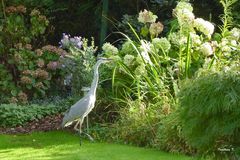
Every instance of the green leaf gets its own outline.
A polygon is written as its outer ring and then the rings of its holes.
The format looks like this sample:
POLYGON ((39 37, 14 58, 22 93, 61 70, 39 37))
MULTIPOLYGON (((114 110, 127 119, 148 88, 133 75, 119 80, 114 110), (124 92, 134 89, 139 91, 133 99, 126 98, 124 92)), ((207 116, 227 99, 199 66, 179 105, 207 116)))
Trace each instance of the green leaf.
POLYGON ((11 90, 11 92, 12 96, 16 96, 17 94, 17 90, 11 90))
POLYGON ((142 27, 141 30, 141 34, 143 37, 147 37, 148 33, 149 33, 149 29, 145 26, 146 27, 142 27))
POLYGON ((32 89, 32 85, 26 85, 26 88, 30 90, 32 89))

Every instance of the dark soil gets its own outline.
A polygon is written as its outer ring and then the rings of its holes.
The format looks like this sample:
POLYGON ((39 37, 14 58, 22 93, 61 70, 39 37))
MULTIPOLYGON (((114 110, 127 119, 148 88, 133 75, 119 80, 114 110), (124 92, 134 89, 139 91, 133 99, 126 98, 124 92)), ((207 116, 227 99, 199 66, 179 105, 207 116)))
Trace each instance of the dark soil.
POLYGON ((26 133, 30 133, 34 131, 43 131, 60 130, 61 128, 61 124, 63 117, 63 115, 61 114, 56 114, 58 115, 48 116, 40 120, 34 121, 28 123, 23 126, 18 126, 14 128, 1 128, 0 126, 0 134, 11 134, 26 133))

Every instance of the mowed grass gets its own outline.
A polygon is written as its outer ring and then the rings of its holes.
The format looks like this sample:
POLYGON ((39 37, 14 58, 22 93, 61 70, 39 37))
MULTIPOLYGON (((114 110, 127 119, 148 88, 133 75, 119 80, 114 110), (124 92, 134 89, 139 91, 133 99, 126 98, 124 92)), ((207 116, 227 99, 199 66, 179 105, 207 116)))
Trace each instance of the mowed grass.
POLYGON ((33 133, 29 135, 0 135, 0 160, 191 160, 192 158, 181 155, 176 155, 158 151, 157 150, 141 148, 131 146, 115 144, 102 143, 94 142, 84 141, 80 147, 79 141, 79 137, 71 133, 59 131, 52 131, 54 132, 33 133))

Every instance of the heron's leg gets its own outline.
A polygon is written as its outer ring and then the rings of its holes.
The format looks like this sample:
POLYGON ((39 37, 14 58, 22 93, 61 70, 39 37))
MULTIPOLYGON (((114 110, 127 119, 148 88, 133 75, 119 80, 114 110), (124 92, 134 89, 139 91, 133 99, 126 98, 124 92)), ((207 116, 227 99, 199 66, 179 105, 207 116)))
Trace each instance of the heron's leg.
MULTIPOLYGON (((80 123, 79 133, 81 133, 82 135, 82 133, 86 135, 91 141, 95 141, 94 140, 89 134, 82 131, 82 125, 84 121, 84 118, 86 117, 83 117, 80 123)), ((88 118, 87 119, 88 121, 88 118)))
POLYGON ((87 120, 87 133, 89 133, 89 122, 88 115, 86 116, 87 120))
POLYGON ((74 127, 74 130, 76 131, 80 130, 76 127, 79 125, 80 121, 81 120, 78 120, 74 127))
POLYGON ((79 130, 80 142, 80 147, 82 143, 82 137, 81 136, 82 132, 81 128, 82 126, 83 120, 80 119, 78 122, 79 122, 79 128, 78 132, 79 130))

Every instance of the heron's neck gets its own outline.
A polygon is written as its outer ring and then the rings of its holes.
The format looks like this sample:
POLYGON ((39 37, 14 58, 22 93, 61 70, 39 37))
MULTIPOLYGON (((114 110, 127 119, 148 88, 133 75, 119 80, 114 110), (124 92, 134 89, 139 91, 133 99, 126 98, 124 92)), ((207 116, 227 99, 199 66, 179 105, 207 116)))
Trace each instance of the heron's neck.
POLYGON ((96 94, 96 90, 98 85, 99 75, 98 69, 101 64, 102 63, 97 63, 94 67, 94 74, 93 79, 90 90, 90 93, 95 94, 96 94))

